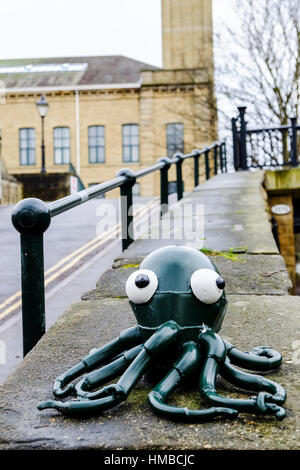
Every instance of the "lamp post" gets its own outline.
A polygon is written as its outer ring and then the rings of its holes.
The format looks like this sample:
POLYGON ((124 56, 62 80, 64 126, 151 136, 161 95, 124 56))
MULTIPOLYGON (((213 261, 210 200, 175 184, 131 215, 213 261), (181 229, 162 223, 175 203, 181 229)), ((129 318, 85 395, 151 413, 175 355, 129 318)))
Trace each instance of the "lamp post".
POLYGON ((42 132, 41 153, 41 161, 42 159, 41 166, 41 173, 46 173, 45 162, 45 153, 44 132, 44 119, 48 111, 49 105, 44 95, 41 95, 40 99, 36 102, 37 107, 42 121, 42 132))

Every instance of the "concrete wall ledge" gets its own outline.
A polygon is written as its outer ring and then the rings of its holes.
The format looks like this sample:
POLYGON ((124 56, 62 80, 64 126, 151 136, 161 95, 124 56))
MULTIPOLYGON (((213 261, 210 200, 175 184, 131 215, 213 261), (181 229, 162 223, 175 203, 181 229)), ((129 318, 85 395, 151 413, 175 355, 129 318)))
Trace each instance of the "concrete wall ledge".
MULTIPOLYGON (((135 320, 124 294, 124 282, 131 271, 137 267, 143 257, 157 247, 167 244, 165 240, 139 239, 117 258, 112 268, 103 275, 94 290, 83 295, 84 300, 70 306, 0 388, 0 449, 247 449, 299 449, 300 399, 299 350, 300 298, 289 295, 290 284, 282 258, 279 254, 271 232, 261 185, 263 174, 259 172, 245 172, 217 176, 198 188, 180 202, 205 200, 205 240, 197 247, 204 249, 215 261, 227 282, 228 311, 220 335, 242 350, 248 350, 255 346, 268 344, 283 353, 283 363, 279 370, 266 374, 286 388, 288 396, 286 406, 288 417, 280 423, 270 416, 258 416, 241 413, 236 421, 217 420, 203 424, 182 424, 163 420, 154 415, 147 403, 147 395, 152 387, 144 378, 137 384, 127 401, 94 418, 77 420, 63 417, 54 410, 39 412, 36 405, 40 401, 52 398, 52 386, 54 378, 77 362, 93 348, 105 344, 126 328, 135 324, 135 320), (256 222, 259 222, 260 245, 253 242, 256 222), (244 229, 235 230, 236 224, 244 229), (260 221, 255 220, 256 214, 260 221)), ((201 408, 205 406, 196 387, 178 389, 171 398, 180 406, 201 408)), ((223 395, 246 396, 247 392, 234 388, 221 379, 217 387, 223 395)), ((177 244, 187 243, 183 238, 177 244)))

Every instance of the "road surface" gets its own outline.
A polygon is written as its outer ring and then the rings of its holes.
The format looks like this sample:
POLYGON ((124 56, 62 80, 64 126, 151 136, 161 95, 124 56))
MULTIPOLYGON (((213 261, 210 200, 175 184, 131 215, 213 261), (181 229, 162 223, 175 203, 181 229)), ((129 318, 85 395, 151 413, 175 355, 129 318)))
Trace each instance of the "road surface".
MULTIPOLYGON (((50 327, 69 305, 79 300, 83 292, 95 288, 96 283, 102 273, 111 266, 113 260, 121 251, 121 241, 119 237, 119 199, 94 199, 53 218, 50 226, 45 235, 45 274, 46 296, 46 329, 50 327)), ((4 380, 22 359, 22 336, 21 313, 20 278, 20 256, 19 235, 11 225, 11 216, 12 206, 2 206, 0 210, 0 240, 1 244, 0 269, 0 383, 4 380)), ((137 215, 136 222, 137 228, 146 227, 149 210, 159 213, 158 200, 138 198, 134 202, 139 205, 136 207, 137 215)))

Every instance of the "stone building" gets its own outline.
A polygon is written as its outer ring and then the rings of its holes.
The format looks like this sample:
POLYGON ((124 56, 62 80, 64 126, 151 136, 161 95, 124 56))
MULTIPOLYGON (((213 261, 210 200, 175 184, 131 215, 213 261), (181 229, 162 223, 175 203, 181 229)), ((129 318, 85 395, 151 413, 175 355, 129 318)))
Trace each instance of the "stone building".
MULTIPOLYGON (((9 173, 22 180, 26 175, 39 173, 41 169, 41 121, 36 108, 36 101, 44 94, 50 106, 45 122, 46 174, 68 173, 70 161, 86 187, 113 178, 120 168, 128 167, 134 170, 141 169, 154 163, 159 157, 172 154, 176 151, 190 152, 194 148, 200 148, 216 139, 217 133, 213 77, 212 26, 212 0, 162 0, 163 69, 122 56, 77 57, 0 60, 0 81, 5 89, 5 104, 0 104, 0 128, 2 132, 3 153, 9 173)), ((146 197, 157 193, 159 189, 159 174, 151 174, 141 180, 135 187, 136 193, 146 197)), ((186 191, 192 187, 192 162, 185 162, 183 169, 186 191)))
POLYGON ((13 176, 8 173, 5 163, 1 155, 2 145, 2 141, 1 130, 0 132, 0 205, 15 204, 18 202, 21 197, 21 184, 19 184, 13 176))

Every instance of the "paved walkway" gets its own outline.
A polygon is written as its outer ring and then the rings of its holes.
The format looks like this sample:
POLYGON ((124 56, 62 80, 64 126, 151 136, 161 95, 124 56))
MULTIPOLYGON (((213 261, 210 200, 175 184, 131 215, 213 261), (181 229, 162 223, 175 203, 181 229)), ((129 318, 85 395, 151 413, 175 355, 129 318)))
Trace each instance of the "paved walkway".
MULTIPOLYGON (((178 203, 183 207, 192 206, 192 213, 180 214, 175 210, 170 224, 164 222, 162 230, 157 224, 150 233, 160 235, 160 239, 152 240, 145 234, 116 259, 112 268, 104 273, 94 290, 84 293, 81 300, 68 308, 0 389, 0 449, 82 449, 86 448, 121 449, 299 449, 300 417, 299 386, 299 360, 300 320, 300 298, 288 295, 291 286, 284 264, 272 237, 262 185, 263 172, 224 174, 213 178, 178 203), (95 418, 77 420, 63 417, 54 410, 38 411, 36 406, 39 401, 52 398, 53 379, 87 354, 92 347, 101 345, 115 337, 124 329, 136 323, 125 296, 124 281, 146 255, 160 246, 171 244, 187 244, 203 249, 215 262, 226 281, 228 311, 220 335, 242 350, 248 350, 255 346, 268 344, 283 353, 283 363, 278 371, 266 375, 286 387, 288 396, 286 407, 289 416, 281 423, 270 417, 240 414, 236 421, 217 420, 203 424, 187 424, 175 423, 158 418, 147 405, 148 384, 141 379, 127 401, 95 418), (200 227, 196 238, 190 239, 190 229, 202 223, 202 204, 204 204, 204 235, 200 227), (176 239, 176 233, 185 226, 181 239, 176 239)), ((203 406, 197 389, 180 389, 173 397, 182 406, 198 408, 203 406)), ((223 395, 242 396, 244 392, 235 390, 222 381, 219 385, 223 395)), ((171 218, 169 213, 163 219, 171 218)))

